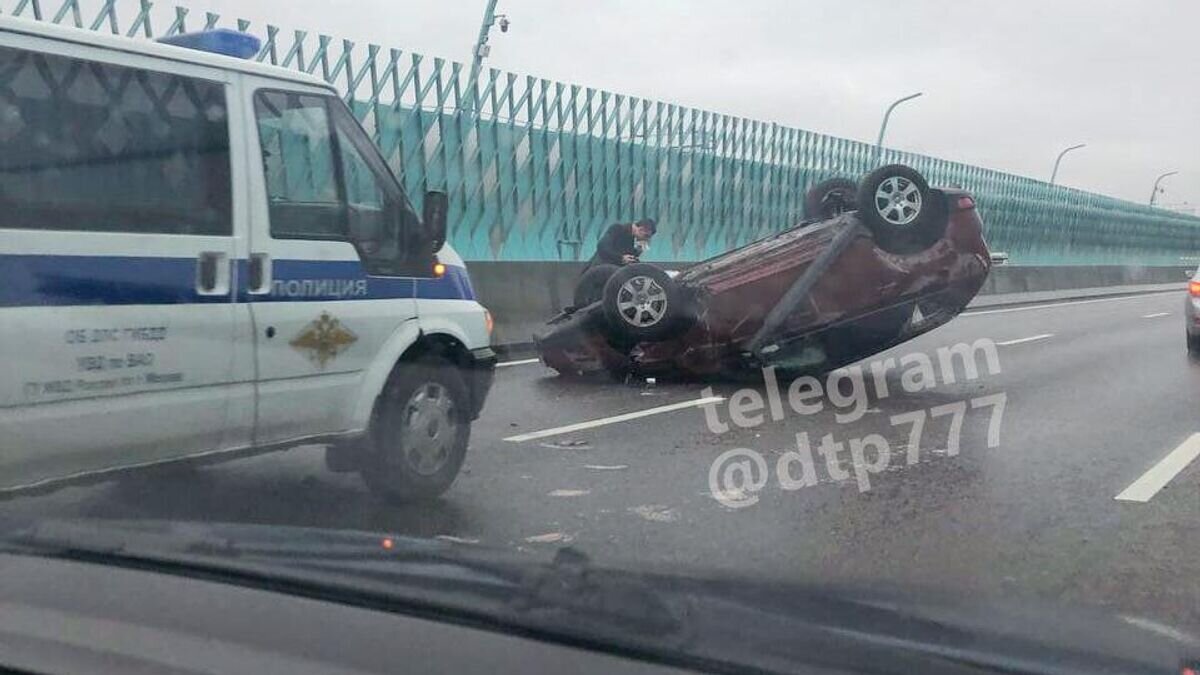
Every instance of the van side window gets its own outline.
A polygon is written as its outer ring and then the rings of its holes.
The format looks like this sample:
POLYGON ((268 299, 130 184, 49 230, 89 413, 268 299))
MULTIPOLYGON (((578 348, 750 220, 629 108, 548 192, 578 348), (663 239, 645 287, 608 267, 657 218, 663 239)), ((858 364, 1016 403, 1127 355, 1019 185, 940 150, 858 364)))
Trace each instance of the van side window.
POLYGON ((225 89, 221 83, 164 73, 0 46, 0 228, 191 235, 228 235, 232 234, 229 137, 225 89))
POLYGON ((343 239, 347 237, 342 194, 335 172, 333 139, 326 101, 323 97, 263 90, 255 95, 255 106, 267 188, 271 236, 278 238, 343 239))

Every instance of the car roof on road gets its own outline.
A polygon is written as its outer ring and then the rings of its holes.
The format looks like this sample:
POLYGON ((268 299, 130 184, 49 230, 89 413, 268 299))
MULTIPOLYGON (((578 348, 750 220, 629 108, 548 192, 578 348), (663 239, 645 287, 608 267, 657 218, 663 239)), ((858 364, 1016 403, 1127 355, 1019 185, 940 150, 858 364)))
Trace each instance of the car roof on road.
POLYGON ((320 78, 290 69, 235 57, 165 44, 146 39, 133 39, 70 26, 55 25, 44 21, 0 15, 0 31, 27 35, 167 59, 310 85, 319 86, 335 92, 334 88, 320 78))

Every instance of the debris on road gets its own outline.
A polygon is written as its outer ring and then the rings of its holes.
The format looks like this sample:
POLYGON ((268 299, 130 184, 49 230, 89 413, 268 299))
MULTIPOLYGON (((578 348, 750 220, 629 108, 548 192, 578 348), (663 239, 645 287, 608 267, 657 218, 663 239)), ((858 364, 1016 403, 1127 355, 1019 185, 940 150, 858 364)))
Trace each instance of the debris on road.
POLYGON ((662 505, 640 505, 642 506, 631 507, 627 510, 637 515, 648 521, 655 522, 674 522, 678 520, 680 515, 677 509, 672 508, 662 505))
POLYGON ((450 535, 436 535, 436 539, 449 542, 465 544, 479 544, 481 540, 472 538, 467 538, 450 535))
POLYGON ((564 440, 562 441, 554 441, 538 444, 542 447, 550 449, 587 449, 591 447, 589 442, 585 440, 564 440))
POLYGON ((574 540, 574 536, 559 532, 553 532, 527 537, 524 541, 528 543, 569 543, 574 540))

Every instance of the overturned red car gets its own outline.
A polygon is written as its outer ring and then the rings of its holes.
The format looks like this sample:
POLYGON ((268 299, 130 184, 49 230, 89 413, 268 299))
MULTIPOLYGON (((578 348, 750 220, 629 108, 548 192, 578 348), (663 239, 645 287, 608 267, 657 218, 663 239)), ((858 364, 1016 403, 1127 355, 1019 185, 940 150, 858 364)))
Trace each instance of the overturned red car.
POLYGON ((574 305, 552 319, 534 341, 544 363, 565 375, 606 372, 623 377, 628 374, 648 375, 739 376, 771 365, 790 373, 824 371, 848 364, 925 333, 957 316, 980 290, 992 265, 973 197, 959 189, 931 189, 917 170, 892 164, 871 172, 856 186, 842 179, 817 186, 806 201, 809 218, 790 229, 691 266, 677 275, 649 263, 594 267, 580 279, 574 305))

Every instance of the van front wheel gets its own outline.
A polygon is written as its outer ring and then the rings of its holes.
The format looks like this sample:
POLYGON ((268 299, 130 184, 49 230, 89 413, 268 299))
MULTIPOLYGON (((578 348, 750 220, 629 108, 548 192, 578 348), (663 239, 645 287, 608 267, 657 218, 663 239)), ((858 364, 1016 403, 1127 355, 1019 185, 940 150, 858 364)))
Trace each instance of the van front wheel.
POLYGON ((469 397, 461 374, 454 364, 439 358, 424 358, 401 366, 393 376, 378 401, 368 437, 369 449, 360 475, 371 490, 389 502, 404 503, 433 499, 445 492, 454 481, 464 461, 470 434, 469 397))

